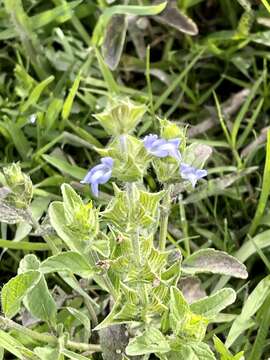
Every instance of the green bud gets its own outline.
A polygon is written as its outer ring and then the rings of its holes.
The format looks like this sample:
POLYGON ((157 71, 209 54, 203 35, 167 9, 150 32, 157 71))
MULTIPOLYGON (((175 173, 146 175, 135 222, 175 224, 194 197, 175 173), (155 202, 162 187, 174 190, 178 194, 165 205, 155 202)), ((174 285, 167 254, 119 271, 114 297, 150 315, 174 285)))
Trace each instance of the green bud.
POLYGON ((122 191, 114 184, 115 196, 106 209, 102 214, 103 218, 104 218, 125 233, 132 233, 135 228, 140 228, 140 233, 146 235, 155 231, 158 225, 159 207, 160 202, 164 195, 164 191, 156 193, 150 193, 139 189, 133 183, 132 190, 132 194, 128 191, 122 191))
MULTIPOLYGON (((165 158, 157 158, 152 161, 153 166, 155 170, 159 182, 164 183, 168 183, 175 182, 179 180, 179 164, 175 159, 171 157, 165 158)), ((166 139, 173 139, 177 138, 181 140, 180 145, 180 149, 181 155, 185 151, 186 145, 186 129, 181 128, 176 124, 165 119, 159 119, 161 130, 160 137, 166 139)))
POLYGON ((96 149, 102 157, 109 156, 114 159, 114 165, 112 175, 114 177, 121 181, 129 182, 138 181, 142 180, 144 174, 149 163, 151 158, 144 147, 143 142, 130 135, 122 135, 122 136, 115 138, 110 144, 108 148, 104 149, 96 149))
POLYGON ((5 199, 6 201, 17 208, 22 209, 26 209, 29 205, 32 199, 33 193, 33 187, 32 182, 29 176, 23 173, 19 165, 15 163, 11 165, 3 168, 5 184, 11 192, 8 195, 5 199))
POLYGON ((99 114, 95 114, 94 116, 100 123, 107 133, 114 136, 118 136, 132 132, 140 121, 142 117, 146 111, 145 105, 137 105, 133 103, 128 99, 124 99, 122 100, 114 100, 113 105, 103 112, 99 114))
POLYGON ((82 241, 86 241, 97 236, 99 229, 98 214, 98 210, 93 208, 92 201, 85 205, 79 195, 73 190, 71 186, 67 184, 63 184, 61 188, 63 196, 63 205, 65 216, 66 221, 66 225, 69 229, 72 232, 82 241))
POLYGON ((186 128, 182 128, 180 127, 176 124, 172 122, 165 119, 159 119, 161 130, 160 134, 161 138, 167 139, 171 139, 178 138, 181 140, 180 147, 180 151, 183 152, 186 146, 186 128))

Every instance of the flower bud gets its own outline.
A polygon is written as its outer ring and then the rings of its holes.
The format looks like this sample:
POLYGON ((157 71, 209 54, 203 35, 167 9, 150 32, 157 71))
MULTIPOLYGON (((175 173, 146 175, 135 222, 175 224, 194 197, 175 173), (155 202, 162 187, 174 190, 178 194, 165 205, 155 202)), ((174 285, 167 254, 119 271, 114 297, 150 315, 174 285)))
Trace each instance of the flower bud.
POLYGON ((94 116, 100 123, 107 133, 114 136, 118 136, 132 132, 140 121, 142 117, 146 111, 146 107, 143 105, 137 105, 133 103, 127 99, 121 100, 115 100, 112 106, 103 112, 95 115, 94 116))
POLYGON ((28 207, 32 199, 33 193, 33 189, 32 182, 29 176, 23 173, 19 165, 15 163, 11 165, 3 168, 3 171, 5 179, 5 185, 9 188, 10 192, 5 199, 7 201, 12 205, 16 207, 16 208, 25 209, 28 207))

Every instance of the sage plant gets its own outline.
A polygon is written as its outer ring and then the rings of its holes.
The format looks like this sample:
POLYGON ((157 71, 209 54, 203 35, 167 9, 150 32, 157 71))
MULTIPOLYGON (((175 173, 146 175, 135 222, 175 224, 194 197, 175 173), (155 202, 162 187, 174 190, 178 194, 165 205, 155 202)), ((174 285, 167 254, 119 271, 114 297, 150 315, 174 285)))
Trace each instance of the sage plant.
MULTIPOLYGON (((228 287, 189 302, 181 288, 181 281, 200 273, 222 274, 244 278, 248 277, 245 266, 227 253, 211 249, 201 249, 190 254, 190 248, 183 257, 179 247, 167 242, 169 216, 173 201, 182 201, 184 192, 192 192, 196 186, 207 186, 207 171, 204 167, 212 151, 208 146, 197 143, 188 145, 184 129, 165 119, 160 119, 160 133, 136 137, 136 128, 142 120, 147 108, 125 99, 118 99, 106 109, 95 116, 111 138, 106 147, 96 149, 102 159, 87 172, 81 183, 89 187, 93 200, 86 203, 69 184, 61 185, 62 201, 53 201, 49 206, 48 212, 49 222, 38 223, 31 212, 32 186, 29 177, 22 173, 17 163, 4 169, 1 204, 1 220, 12 224, 28 220, 38 236, 42 236, 53 254, 42 261, 33 254, 26 255, 20 263, 17 276, 4 285, 1 295, 4 315, 0 322, 8 328, 16 329, 33 338, 33 341, 27 350, 30 355, 39 359, 40 347, 34 341, 42 342, 47 351, 56 358, 86 359, 91 352, 96 360, 100 351, 104 360, 139 359, 148 359, 151 355, 160 360, 197 359, 201 360, 216 359, 212 344, 203 340, 208 325, 217 321, 220 312, 236 300, 236 292, 228 287), (48 288, 45 276, 53 272, 82 298, 79 308, 72 308, 63 302, 60 309, 48 288), (23 305, 32 316, 44 323, 46 331, 39 333, 22 326, 8 318, 16 317, 23 305), (83 337, 80 342, 71 340, 72 333, 60 316, 63 309, 73 315, 84 327, 83 337), (111 306, 105 317, 97 300, 89 294, 90 284, 96 284, 100 290, 108 293, 111 306), (111 182, 114 195, 105 207, 98 206, 104 184, 111 182), (146 185, 145 179, 150 169, 155 174, 158 191, 153 193, 146 185), (86 284, 82 289, 77 277, 84 279, 86 284), (100 345, 95 335, 100 334, 100 345), (90 322, 93 330, 91 337, 90 322)), ((223 346, 217 338, 215 342, 217 351, 223 346)), ((20 341, 13 338, 13 334, 7 334, 14 341, 20 341)))

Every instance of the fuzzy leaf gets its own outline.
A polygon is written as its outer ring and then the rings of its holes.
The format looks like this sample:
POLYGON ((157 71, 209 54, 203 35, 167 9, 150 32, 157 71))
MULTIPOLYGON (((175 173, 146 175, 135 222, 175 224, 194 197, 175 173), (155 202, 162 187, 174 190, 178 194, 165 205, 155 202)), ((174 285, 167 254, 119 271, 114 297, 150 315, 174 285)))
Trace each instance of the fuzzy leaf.
POLYGON ((179 343, 179 347, 178 351, 174 351, 168 354, 167 357, 168 360, 216 360, 216 359, 213 353, 210 348, 207 344, 202 342, 198 343, 192 342, 186 342, 182 343, 179 343))
POLYGON ((20 308, 20 304, 23 299, 32 288, 37 284, 40 279, 41 274, 37 271, 29 271, 24 273, 23 273, 16 276, 3 286, 1 294, 1 299, 2 307, 3 311, 6 316, 11 318, 18 312, 20 308))
POLYGON ((229 288, 224 288, 212 295, 201 299, 195 302, 193 302, 190 306, 191 311, 192 311, 197 314, 199 314, 203 316, 208 318, 212 318, 214 317, 221 311, 225 308, 233 303, 236 299, 236 294, 234 290, 229 288))
POLYGON ((157 328, 151 327, 146 330, 143 334, 132 339, 126 349, 126 354, 132 356, 141 355, 155 353, 166 353, 170 351, 170 347, 165 337, 157 328))
POLYGON ((65 271, 74 273, 82 277, 88 278, 94 276, 94 270, 85 259, 83 256, 76 252, 68 251, 69 252, 64 252, 47 258, 46 260, 41 263, 40 267, 40 271, 45 274, 53 272, 61 272, 65 271))
POLYGON ((46 282, 44 276, 41 276, 39 281, 27 294, 24 300, 25 307, 30 311, 30 313, 34 316, 39 319, 53 324, 55 323, 56 313, 57 311, 56 304, 49 290, 46 282))
POLYGON ((197 251, 183 261, 182 268, 183 272, 188 274, 205 273, 212 273, 226 275, 230 276, 244 279, 248 277, 248 272, 247 274, 246 267, 241 262, 232 256, 224 252, 211 249, 202 249, 197 251))
POLYGON ((0 347, 4 348, 5 349, 12 354, 16 356, 16 358, 17 358, 21 360, 38 360, 41 359, 37 357, 32 351, 28 349, 21 343, 16 339, 5 331, 1 330, 0 331, 0 347))

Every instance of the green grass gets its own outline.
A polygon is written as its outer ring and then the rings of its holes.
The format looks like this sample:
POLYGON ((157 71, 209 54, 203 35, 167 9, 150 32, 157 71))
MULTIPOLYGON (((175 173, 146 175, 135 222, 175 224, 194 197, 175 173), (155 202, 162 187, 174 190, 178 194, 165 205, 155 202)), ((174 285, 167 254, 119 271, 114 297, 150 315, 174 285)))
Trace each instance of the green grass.
MULTIPOLYGON (((270 178, 270 134, 269 130, 270 94, 269 58, 270 15, 267 11, 268 1, 257 2, 251 11, 248 1, 223 0, 219 1, 193 0, 177 1, 198 26, 199 34, 193 37, 158 22, 156 18, 148 16, 155 11, 148 0, 129 1, 134 7, 131 14, 149 14, 140 18, 138 24, 145 27, 134 37, 128 32, 119 65, 112 72, 105 62, 99 45, 106 24, 113 13, 106 1, 16 0, 0 1, 0 166, 19 161, 24 171, 30 174, 35 186, 35 195, 46 207, 49 201, 59 198, 61 183, 69 182, 88 199, 92 194, 79 184, 87 170, 100 159, 96 149, 106 145, 109 138, 91 114, 102 111, 108 99, 116 96, 127 96, 148 106, 148 112, 138 131, 139 136, 158 130, 158 117, 166 117, 187 128, 191 141, 198 140, 213 147, 213 154, 209 163, 209 184, 200 186, 191 194, 185 194, 183 205, 174 204, 167 241, 177 245, 185 253, 201 248, 212 247, 235 255, 246 264, 249 274, 248 280, 235 280, 213 276, 201 277, 205 292, 221 288, 227 281, 238 293, 237 302, 227 310, 231 314, 240 314, 248 295, 268 273, 270 212, 269 204, 270 178), (33 125, 30 121, 32 114, 37 119, 33 125), (248 90, 245 96, 238 96, 244 90, 248 90)), ((2 285, 16 273, 19 261, 25 253, 38 251, 38 256, 45 257, 48 246, 37 236, 18 227, 1 224, 0 247, 4 249, 0 266, 2 285)), ((229 349, 234 353, 244 349, 248 360, 266 359, 270 356, 269 339, 269 296, 253 317, 254 323, 229 349)), ((225 341, 231 326, 231 320, 210 330, 225 341)), ((109 199, 112 193, 112 186, 103 186, 100 205, 109 199)), ((61 280, 51 277, 50 288, 61 285, 61 280)), ((149 186, 158 186, 150 176, 146 181, 149 186)), ((125 6, 121 6, 121 12, 125 12, 125 6)), ((114 4, 123 5, 120 0, 114 4)))

